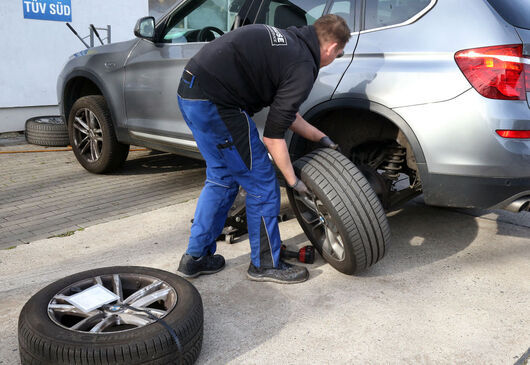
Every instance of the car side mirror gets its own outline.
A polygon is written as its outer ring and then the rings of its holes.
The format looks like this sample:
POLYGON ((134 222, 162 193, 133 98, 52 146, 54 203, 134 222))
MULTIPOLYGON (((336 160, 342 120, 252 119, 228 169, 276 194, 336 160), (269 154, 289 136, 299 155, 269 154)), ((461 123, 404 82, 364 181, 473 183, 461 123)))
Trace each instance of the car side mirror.
POLYGON ((134 29, 134 33, 136 37, 149 40, 154 41, 155 37, 155 17, 143 17, 138 20, 136 24, 134 29))

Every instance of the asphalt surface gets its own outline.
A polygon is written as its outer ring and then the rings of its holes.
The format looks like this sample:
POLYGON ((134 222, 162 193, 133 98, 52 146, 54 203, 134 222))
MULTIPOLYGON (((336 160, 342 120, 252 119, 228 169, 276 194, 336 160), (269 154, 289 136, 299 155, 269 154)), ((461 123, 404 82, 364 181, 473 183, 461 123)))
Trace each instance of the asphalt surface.
MULTIPOLYGON (((220 243, 217 251, 226 257, 227 265, 222 272, 191 280, 201 294, 204 305, 204 343, 197 364, 507 364, 515 364, 530 348, 530 229, 502 222, 475 217, 450 210, 427 207, 418 199, 388 217, 392 231, 392 242, 383 260, 358 276, 349 276, 339 273, 319 257, 313 265, 308 265, 311 277, 306 283, 291 285, 251 282, 246 277, 249 260, 249 245, 246 239, 231 245, 220 243)), ((36 292, 50 283, 71 274, 99 267, 123 265, 146 266, 174 272, 186 246, 190 223, 196 201, 191 201, 92 226, 71 236, 40 240, 8 250, 0 250, 0 331, 2 335, 0 347, 0 364, 18 364, 17 319, 23 304, 36 292)), ((295 219, 280 224, 282 239, 291 250, 308 243, 295 219)))
MULTIPOLYGON (((299 364, 315 363, 410 364, 528 364, 530 335, 530 215, 502 211, 458 210, 425 206, 420 197, 388 215, 392 233, 392 242, 384 259, 358 276, 341 275, 318 256, 314 265, 308 265, 310 281, 292 286, 251 282, 246 279, 249 257, 249 246, 245 236, 235 245, 219 244, 219 251, 227 260, 227 267, 217 274, 192 280, 202 295, 205 314, 204 344, 198 364, 240 363, 251 364, 274 363, 299 364)), ((147 151, 132 152, 124 170, 112 175, 94 175, 82 170, 70 151, 11 154, 0 154, 2 177, 0 188, 0 221, 36 227, 40 221, 58 227, 53 217, 61 214, 75 224, 58 230, 67 234, 40 233, 42 239, 27 238, 5 243, 0 253, 0 364, 19 364, 17 341, 17 319, 23 304, 36 292, 48 284, 67 275, 97 267, 124 265, 148 266, 174 272, 187 244, 190 222, 204 176, 204 169, 198 161, 147 151), (117 202, 107 211, 100 207, 109 202, 117 202), (66 200, 63 206, 55 202, 59 197, 66 200), (41 212, 46 207, 52 214, 41 212)), ((280 224, 282 239, 292 249, 309 243, 295 219, 280 224)), ((0 151, 26 150, 32 148, 16 137, 0 146, 0 151)), ((0 225, 0 239, 13 230, 0 225)))

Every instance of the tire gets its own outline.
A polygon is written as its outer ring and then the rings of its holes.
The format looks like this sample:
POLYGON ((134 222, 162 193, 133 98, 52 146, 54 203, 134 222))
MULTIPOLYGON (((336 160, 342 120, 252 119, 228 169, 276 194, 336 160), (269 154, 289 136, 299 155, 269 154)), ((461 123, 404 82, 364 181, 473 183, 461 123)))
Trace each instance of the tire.
MULTIPOLYGON (((82 364, 86 365, 99 364, 191 364, 195 362, 201 350, 203 334, 203 307, 200 295, 193 285, 175 274, 151 268, 126 266, 101 268, 82 272, 59 280, 49 285, 30 298, 21 311, 18 324, 18 336, 20 356, 22 365, 31 364, 82 364), (70 295, 96 284, 98 276, 106 288, 116 293, 112 285, 116 274, 120 280, 124 299, 140 289, 161 281, 151 292, 167 294, 148 306, 134 301, 136 306, 158 312, 157 315, 173 330, 181 345, 182 352, 167 328, 160 321, 156 322, 141 312, 129 310, 122 310, 115 303, 100 307, 97 311, 101 311, 106 318, 113 317, 131 323, 130 317, 141 321, 137 326, 116 322, 111 326, 94 333, 88 332, 94 324, 103 320, 100 314, 90 317, 98 319, 83 327, 80 319, 87 317, 56 295, 70 295), (144 323, 147 319, 152 323, 144 323), (77 329, 70 328, 77 325, 77 329)), ((145 293, 141 298, 147 299, 145 293)))
POLYGON ((129 150, 129 145, 120 143, 117 140, 112 121, 111 115, 104 97, 100 95, 91 95, 80 98, 76 101, 72 107, 68 121, 68 129, 72 148, 77 159, 84 168, 93 173, 102 173, 111 172, 122 166, 128 156, 129 150))
POLYGON ((68 129, 64 121, 61 116, 41 116, 28 119, 25 124, 25 138, 28 143, 37 145, 55 147, 63 147, 69 145, 68 129))
POLYGON ((390 239, 390 230, 383 207, 366 179, 353 163, 340 153, 331 149, 318 149, 294 162, 295 172, 315 196, 308 200, 301 197, 291 188, 287 188, 287 193, 294 212, 305 233, 314 246, 328 263, 343 274, 354 274, 360 272, 379 261, 384 255, 390 239))

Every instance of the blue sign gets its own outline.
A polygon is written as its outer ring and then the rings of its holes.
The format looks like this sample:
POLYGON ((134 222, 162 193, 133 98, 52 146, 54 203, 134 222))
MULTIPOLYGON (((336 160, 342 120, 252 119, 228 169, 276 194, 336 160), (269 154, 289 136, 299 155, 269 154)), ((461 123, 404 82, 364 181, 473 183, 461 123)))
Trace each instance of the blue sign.
POLYGON ((23 4, 24 16, 25 19, 33 19, 57 21, 71 22, 72 20, 71 0, 22 0, 23 4))

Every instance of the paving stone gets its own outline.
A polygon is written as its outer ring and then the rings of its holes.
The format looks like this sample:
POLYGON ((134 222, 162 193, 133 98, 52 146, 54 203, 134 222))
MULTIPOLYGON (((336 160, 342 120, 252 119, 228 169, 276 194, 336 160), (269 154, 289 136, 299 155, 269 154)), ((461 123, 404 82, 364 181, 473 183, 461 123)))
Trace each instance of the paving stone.
MULTIPOLYGON (((153 154, 149 151, 131 152, 123 168, 111 174, 99 175, 89 173, 80 166, 71 151, 4 154, 0 155, 0 164, 2 168, 0 175, 0 248, 32 241, 87 226, 97 224, 156 209, 198 197, 203 186, 205 178, 204 163, 200 161, 165 153, 153 154)), ((0 151, 29 150, 42 150, 46 147, 28 145, 23 142, 7 146, 0 141, 0 151)))

